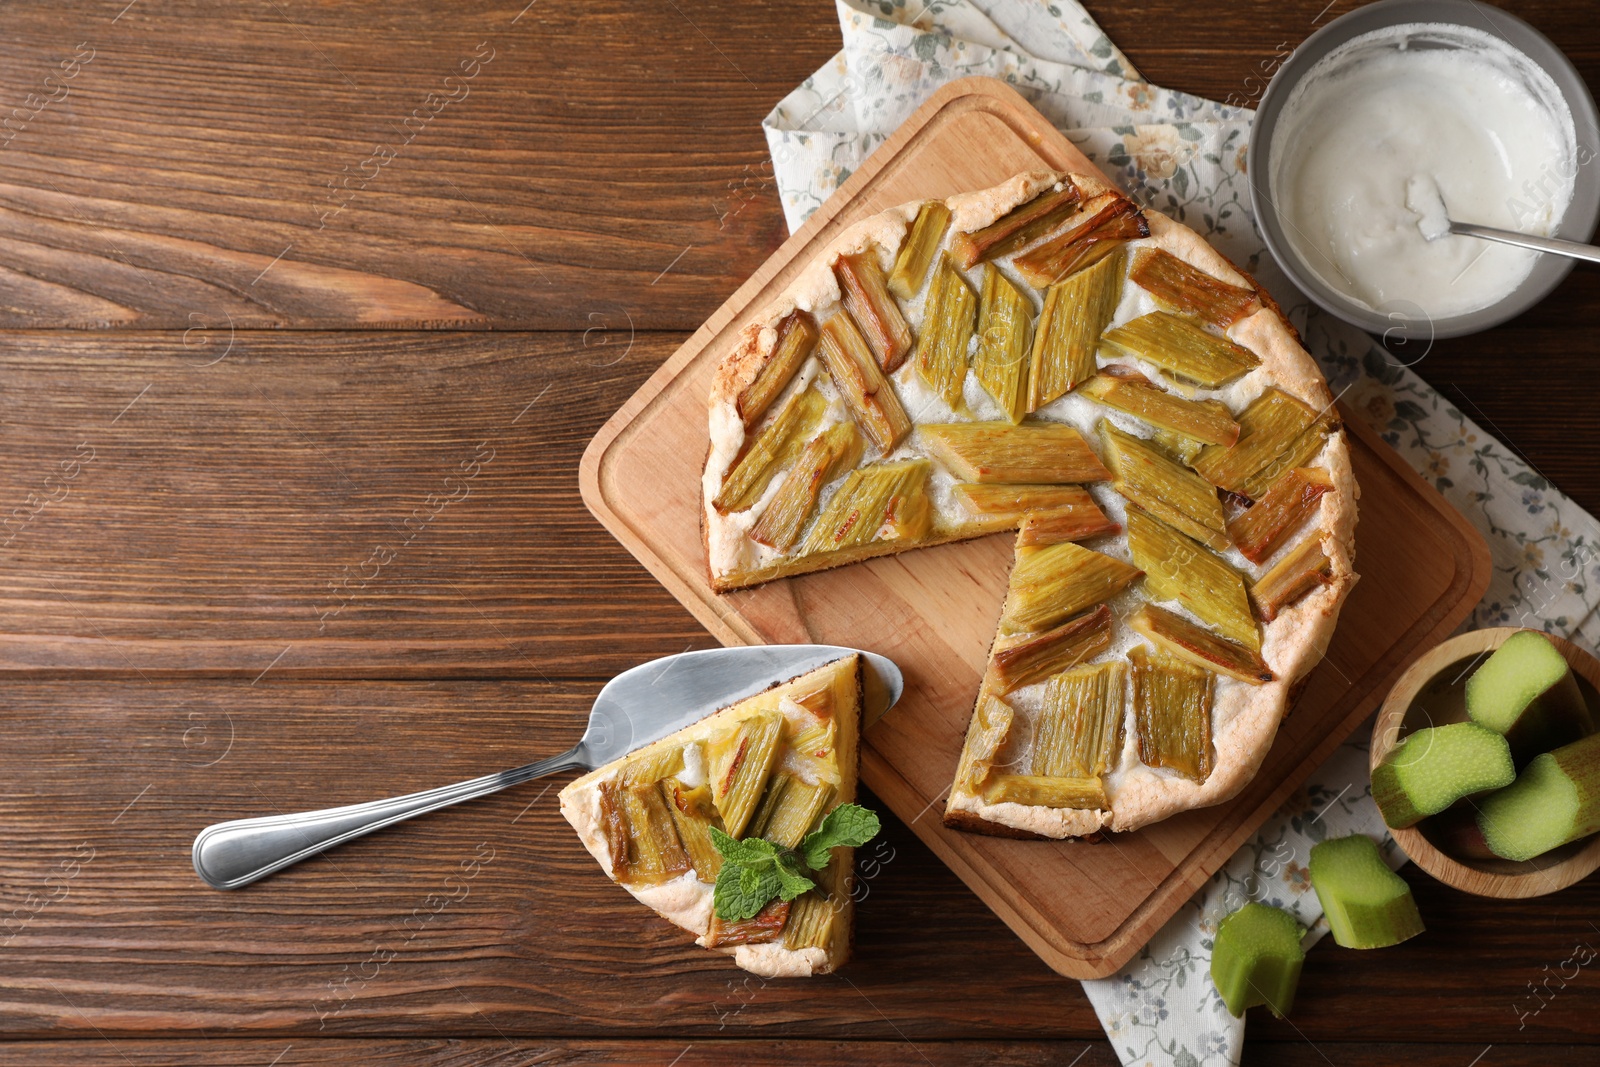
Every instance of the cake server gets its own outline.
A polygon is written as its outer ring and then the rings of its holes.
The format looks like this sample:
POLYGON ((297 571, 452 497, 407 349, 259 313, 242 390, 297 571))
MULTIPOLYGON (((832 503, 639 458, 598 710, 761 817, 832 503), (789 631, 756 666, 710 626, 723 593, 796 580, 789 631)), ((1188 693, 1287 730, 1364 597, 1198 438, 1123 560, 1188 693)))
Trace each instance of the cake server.
MULTIPOLYGON (((859 650, 833 645, 771 645, 691 651, 650 661, 620 674, 600 689, 583 735, 570 751, 516 768, 433 789, 386 799, 313 811, 229 821, 208 826, 195 837, 192 855, 197 874, 216 889, 236 889, 344 842, 404 820, 547 775, 573 769, 592 770, 689 725, 713 712, 859 650)), ((899 667, 882 655, 863 652, 864 726, 873 722, 898 701, 905 685, 899 667)))

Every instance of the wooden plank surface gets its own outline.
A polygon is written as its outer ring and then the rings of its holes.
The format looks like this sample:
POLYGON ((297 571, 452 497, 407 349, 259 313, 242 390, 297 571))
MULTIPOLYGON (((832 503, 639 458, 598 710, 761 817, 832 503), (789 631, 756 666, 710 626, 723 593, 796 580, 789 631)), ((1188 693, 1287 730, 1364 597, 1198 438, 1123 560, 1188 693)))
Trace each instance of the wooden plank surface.
MULTIPOLYGON (((259 1033, 298 1037, 412 1035, 602 1038, 608 1035, 859 1040, 1092 1039, 1099 1026, 1077 983, 1053 973, 974 898, 903 824, 891 818, 882 844, 862 849, 856 959, 840 976, 814 981, 760 981, 699 948, 604 879, 556 810, 555 789, 538 782, 358 841, 247 890, 218 894, 197 881, 187 863, 193 832, 218 819, 350 802, 453 780, 561 751, 581 729, 590 693, 520 681, 301 682, 267 677, 258 682, 73 680, 8 683, 0 699, 8 734, 0 884, 6 886, 0 1033, 20 1038, 259 1033)), ((1567 957, 1600 907, 1600 881, 1591 879, 1533 908, 1466 898, 1407 868, 1430 930, 1382 957, 1323 945, 1309 956, 1293 1024, 1250 1024, 1284 1040, 1390 1040, 1396 1016, 1440 1017, 1488 1041, 1600 1039, 1593 989, 1575 980, 1539 1015, 1518 1019, 1534 1003, 1521 985, 1567 957), (1502 980, 1488 983, 1459 963, 1463 943, 1502 980)))
MULTIPOLYGON (((263 1039, 218 1039, 202 1043, 148 1039, 72 1043, 19 1042, 0 1046, 0 1067, 300 1067, 358 1062, 376 1067, 504 1067, 534 1063, 558 1067, 671 1065, 674 1061, 706 1067, 744 1067, 752 1063, 782 1067, 810 1067, 826 1056, 826 1062, 958 1067, 980 1062, 995 1067, 1119 1067, 1110 1045, 1073 1041, 743 1041, 720 1039, 679 1042, 666 1040, 534 1041, 493 1037, 474 1039, 354 1039, 316 1043, 263 1039)), ((1306 1042, 1262 1041, 1246 1045, 1242 1067, 1327 1067, 1319 1047, 1306 1042)), ((1414 1044, 1403 1046, 1409 1067, 1460 1067, 1485 1049, 1470 1044, 1414 1044)), ((1339 1056, 1338 1067, 1393 1067, 1396 1046, 1348 1042, 1326 1048, 1339 1056)), ((1536 1054, 1544 1067, 1585 1067, 1592 1063, 1592 1045, 1541 1045, 1536 1054)))
POLYGON ((742 1067, 754 1063, 779 1067, 812 1067, 820 1054, 835 1061, 889 1066, 962 1067, 979 1061, 999 1067, 1047 1067, 1079 1057, 1075 1067, 1118 1067, 1110 1048, 1081 1041, 877 1041, 780 1041, 760 1042, 717 1039, 689 1042, 664 1040, 532 1041, 497 1037, 485 1039, 355 1039, 308 1044, 260 1039, 193 1042, 138 1040, 100 1041, 88 1047, 29 1042, 0 1047, 0 1067, 54 1067, 60 1063, 83 1067, 160 1065, 164 1067, 294 1067, 298 1065, 359 1063, 379 1067, 506 1067, 535 1063, 552 1067, 574 1067, 603 1064, 627 1067, 667 1064, 675 1058, 704 1067, 742 1067))
POLYGON ((0 523, 1 669, 198 670, 254 675, 265 669, 327 675, 610 676, 643 659, 711 642, 582 510, 574 474, 582 448, 624 391, 669 351, 676 335, 430 333, 404 339, 382 332, 191 334, 116 332, 0 334, 0 439, 6 442, 0 494, 12 513, 0 523), (625 648, 616 641, 622 604, 637 625, 625 648))
MULTIPOLYGON (((512 824, 540 785, 361 842, 329 861, 357 871, 357 890, 313 864, 291 874, 278 900, 202 894, 187 867, 187 837, 217 809, 248 813, 256 787, 285 803, 364 799, 556 750, 608 672, 712 639, 588 518, 575 488, 581 444, 785 236, 758 119, 839 47, 835 10, 823 0, 763 8, 727 0, 362 7, 295 0, 225 9, 191 2, 27 0, 0 9, 0 100, 17 107, 84 41, 97 51, 70 89, 0 152, 0 328, 0 511, 38 512, 0 557, 0 723, 0 917, 31 916, 0 960, 0 1064, 591 1063, 1073 1063, 1116 1062, 1077 986, 1052 974, 895 819, 886 831, 897 856, 872 884, 852 992, 773 982, 744 1002, 736 970, 684 945, 598 880, 543 799, 512 824), (491 463, 383 575, 339 612, 343 643, 312 645, 321 592, 367 560, 379 533, 408 518, 500 416, 551 381, 565 394, 536 438, 491 463), (380 976, 383 996, 361 996, 320 1030, 312 999, 338 983, 492 831, 521 866, 494 864, 380 976), (317 231, 327 192, 486 39, 496 58, 344 211, 317 231), (296 434, 238 377, 201 377, 226 346, 229 323, 268 399, 382 429, 399 458, 370 468, 355 436, 321 422, 296 434), (82 440, 154 383, 103 439, 121 466, 89 467, 65 500, 27 504, 82 440), (556 883, 545 867, 580 876, 587 937, 567 943, 527 887, 556 883), (555 334, 271 334, 249 328, 440 327, 558 330, 555 334), (99 850, 61 898, 31 911, 80 844, 99 850), (324 362, 346 366, 340 401, 302 386, 324 362), (242 715, 245 741, 211 769, 227 712, 242 715), (356 490, 324 473, 320 451, 347 459, 356 490), (588 1014, 551 1021, 550 996, 586 1002, 588 1014), (135 331, 61 335, 28 328, 110 325, 135 331), (506 636, 461 622, 474 602, 506 636), (172 405, 152 426, 129 422, 155 400, 172 405)), ((1379 956, 1322 945, 1310 955, 1293 1023, 1251 1019, 1246 1065, 1589 1064, 1600 1041, 1600 986, 1591 967, 1539 1002, 1529 992, 1594 932, 1600 891, 1594 878, 1545 901, 1493 904, 1447 890, 1408 867, 1430 933, 1379 956)), ((1542 306, 1497 331, 1436 344, 1417 371, 1591 511, 1600 509, 1591 327, 1600 311, 1600 274, 1579 269, 1542 306)), ((1258 0, 1200 10, 1178 0, 1087 1, 1092 13, 1153 82, 1218 98, 1247 91, 1276 54, 1356 1, 1258 0)), ((1600 32, 1579 0, 1505 3, 1560 43, 1592 86, 1600 84, 1600 32)))
POLYGON ((739 209, 766 155, 759 123, 785 86, 796 85, 837 48, 837 31, 819 5, 791 28, 775 26, 759 5, 723 2, 643 16, 628 0, 571 5, 508 0, 477 6, 405 0, 372 13, 359 6, 289 0, 250 7, 104 0, 72 7, 46 2, 7 4, 0 98, 57 98, 31 115, 0 156, 0 324, 19 326, 453 326, 588 329, 596 316, 690 329, 785 236, 780 213, 739 209), (737 64, 716 41, 740 42, 737 64))

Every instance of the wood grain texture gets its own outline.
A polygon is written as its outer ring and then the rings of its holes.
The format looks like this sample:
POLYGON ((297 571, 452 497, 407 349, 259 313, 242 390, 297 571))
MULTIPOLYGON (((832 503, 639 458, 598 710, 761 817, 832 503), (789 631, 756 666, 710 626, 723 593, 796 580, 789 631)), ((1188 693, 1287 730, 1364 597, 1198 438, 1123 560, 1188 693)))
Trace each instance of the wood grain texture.
MULTIPOLYGON (((1278 51, 1291 49, 1311 33, 1363 4, 1363 0, 1301 0, 1273 3, 1268 0, 1246 0, 1209 11, 1207 17, 1179 24, 1173 19, 1185 9, 1173 0, 1128 0, 1111 4, 1105 0, 1086 0, 1084 5, 1107 34, 1129 57, 1144 78, 1154 83, 1219 100, 1234 94, 1258 99, 1265 79, 1275 69, 1269 61, 1278 51), (1166 33, 1153 31, 1153 27, 1168 28, 1166 33)), ((1591 86, 1600 83, 1600 40, 1596 40, 1588 11, 1582 5, 1555 0, 1507 0, 1494 6, 1513 12, 1558 42, 1591 86)))
MULTIPOLYGON (((360 1036, 742 1038, 856 1040, 1098 1040, 1098 1022, 1076 983, 1052 973, 897 820, 888 815, 883 847, 863 848, 855 960, 838 978, 762 982, 701 948, 608 882, 555 809, 556 778, 394 827, 235 893, 209 891, 189 869, 188 845, 198 828, 216 819, 349 802, 453 780, 562 750, 581 728, 588 697, 525 682, 297 682, 267 677, 255 685, 201 679, 148 685, 107 679, 8 683, 0 697, 8 738, 5 782, 0 787, 1 1033, 17 1038, 112 1036, 272 1034, 291 1040, 360 1036)), ((1431 1020, 1490 1042, 1600 1040, 1600 985, 1590 967, 1537 1001, 1525 986, 1561 969, 1578 942, 1599 946, 1600 881, 1592 879, 1544 899, 1541 907, 1486 905, 1406 868, 1429 931, 1376 957, 1325 943, 1309 955, 1292 1026, 1254 1018, 1250 1030, 1293 1041, 1394 1040, 1394 1018, 1431 1020)))
POLYGON ((1252 781, 1227 803, 1186 813, 1098 845, 1021 843, 961 832, 920 816, 941 805, 969 718, 1013 560, 1012 537, 1000 536, 909 552, 720 596, 710 590, 700 516, 699 473, 704 450, 707 382, 750 324, 846 227, 884 208, 917 198, 991 186, 1022 170, 1090 170, 1091 164, 1012 90, 993 79, 967 79, 937 91, 849 180, 597 433, 580 467, 585 502, 614 534, 719 638, 740 643, 826 642, 867 648, 893 657, 910 682, 902 703, 865 737, 861 776, 1053 969, 1076 978, 1104 977, 1131 958, 1372 709, 1411 652, 1449 633, 1488 587, 1491 563, 1483 538, 1371 431, 1352 423, 1347 434, 1354 474, 1364 500, 1355 553, 1360 582, 1346 604, 1326 662, 1312 673, 1252 781))
POLYGON ((424 674, 602 678, 648 658, 709 644, 705 635, 594 522, 578 499, 576 468, 581 449, 606 416, 680 338, 625 330, 574 335, 323 333, 0 333, 0 550, 0 669, 200 670, 254 676, 262 671, 390 677, 424 674), (617 639, 623 604, 634 635, 623 646, 617 639))
MULTIPOLYGON (((722 1039, 676 1042, 667 1040, 537 1041, 505 1039, 350 1039, 317 1042, 272 1040, 211 1039, 204 1042, 125 1038, 114 1041, 0 1043, 0 1067, 299 1067, 357 1062, 375 1067, 521 1067, 528 1064, 575 1067, 605 1064, 617 1067, 743 1067, 754 1062, 773 1067, 811 1067, 819 1063, 964 1067, 978 1062, 995 1067, 1118 1067, 1120 1062, 1109 1045, 1069 1041, 904 1042, 822 1041, 745 1041, 722 1039)), ((1324 1052, 1337 1056, 1338 1067, 1390 1067, 1400 1059, 1412 1067, 1460 1067, 1485 1049, 1469 1044, 1381 1044, 1346 1042, 1321 1046, 1300 1041, 1254 1041, 1245 1046, 1243 1067, 1325 1067, 1324 1052)), ((1548 1067, 1586 1067, 1593 1062, 1591 1045, 1540 1045, 1537 1062, 1548 1067)))
MULTIPOLYGON (((962 1067, 979 1062, 1000 1067, 1048 1067, 1071 1062, 1077 1067, 1117 1067, 1119 1061, 1108 1046, 1076 1041, 876 1041, 747 1041, 708 1038, 693 1042, 662 1040, 537 1041, 504 1039, 390 1039, 324 1041, 212 1040, 201 1042, 126 1040, 62 1044, 23 1042, 0 1046, 0 1067, 55 1067, 66 1063, 79 1067, 303 1067, 315 1064, 361 1064, 373 1067, 521 1067, 532 1063, 554 1067, 672 1067, 748 1067, 751 1063, 777 1067, 811 1067, 822 1062, 865 1063, 887 1067, 962 1067)), ((1421 1067, 1445 1061, 1422 1060, 1421 1067)))
POLYGON ((556 809, 560 778, 514 790, 366 838, 241 891, 223 894, 204 887, 189 867, 189 844, 200 827, 220 819, 350 802, 455 780, 562 751, 580 734, 590 696, 530 682, 296 683, 268 677, 256 684, 71 682, 8 685, 0 698, 11 739, 0 801, 0 918, 5 966, 0 1031, 14 1036, 249 1029, 291 1034, 599 1035, 614 1033, 895 1039, 898 1028, 921 1037, 1095 1036, 1098 1023, 1074 984, 1047 970, 902 827, 892 822, 881 844, 861 849, 856 958, 845 976, 817 981, 762 981, 701 948, 607 880, 556 809), (938 991, 960 981, 990 985, 1024 1018, 998 1017, 984 1002, 946 1003, 938 991), (94 789, 85 790, 84 767, 94 767, 94 789))
POLYGON ((821 3, 781 29, 756 5, 724 0, 642 13, 626 0, 574 6, 513 1, 466 7, 407 0, 376 12, 305 0, 220 8, 193 0, 168 5, 105 0, 68 9, 44 2, 7 5, 0 96, 30 116, 0 154, 0 324, 28 326, 410 326, 589 328, 592 314, 651 321, 656 328, 691 329, 783 239, 783 223, 769 199, 752 208, 752 191, 771 186, 759 121, 779 99, 837 49, 837 26, 821 3))
MULTIPOLYGON (((120 434, 148 400, 183 398, 159 427, 108 439, 118 478, 77 480, 0 554, 0 730, 0 921, 43 891, 81 843, 107 847, 0 954, 0 1065, 392 1063, 396 1064, 1053 1063, 1105 1067, 1116 1062, 1077 986, 1051 974, 898 821, 887 820, 896 858, 874 883, 851 980, 872 996, 775 982, 734 1016, 741 973, 688 947, 599 878, 543 800, 511 824, 540 785, 413 824, 238 895, 202 894, 187 864, 188 836, 213 815, 264 812, 257 788, 284 803, 354 800, 471 773, 561 747, 604 674, 711 638, 584 513, 574 485, 582 442, 785 237, 758 119, 839 47, 836 14, 827 0, 760 8, 737 0, 569 5, 476 5, 203 4, 27 1, 0 9, 0 102, 18 108, 82 41, 97 50, 64 100, 45 109, 0 154, 0 327, 123 325, 172 333, 2 333, 0 515, 26 505, 90 428, 101 429, 145 386, 152 352, 172 371, 114 425, 120 434), (355 598, 333 621, 354 626, 340 642, 293 649, 250 691, 249 682, 312 621, 327 583, 360 566, 391 522, 409 517, 480 429, 545 383, 545 359, 568 394, 512 477, 489 467, 394 565, 395 585, 355 598), (518 866, 492 864, 382 975, 383 985, 319 1027, 306 995, 324 996, 454 869, 460 847, 502 830, 518 866), (484 334, 474 356, 459 339, 414 334, 242 336, 268 400, 320 416, 298 430, 247 407, 248 378, 200 379, 234 334, 256 326, 570 330, 550 337, 484 334), (496 59, 320 232, 328 193, 485 39, 496 59), (373 472, 326 412, 403 441, 402 461, 373 472), (578 880, 558 902, 593 910, 574 931, 528 892, 546 863, 578 880), (445 579, 471 594, 508 637, 498 646, 450 615, 466 613, 445 579), (296 384, 360 351, 332 396, 296 384), (244 717, 245 742, 213 768, 228 710, 244 717), (453 404, 451 360, 492 363, 453 404), (234 506, 207 508, 184 489, 194 474, 234 506), (364 493, 311 468, 335 454, 364 493), (519 569, 497 567, 468 531, 495 541, 519 569), (614 368, 585 367, 614 359, 630 322, 640 341, 614 368), (54 981, 112 1039, 107 1042, 47 984, 54 981), (583 999, 600 1005, 569 1021, 550 1009, 583 999), (356 678, 435 674, 393 687, 356 678), (249 753, 249 772, 207 780, 249 753), (688 974, 687 1004, 668 979, 688 974), (903 963, 894 937, 919 944, 903 963), (471 512, 492 494, 496 516, 471 512)), ((1469 898, 1406 867, 1430 931, 1379 956, 1322 944, 1309 957, 1292 1023, 1252 1017, 1243 1063, 1262 1067, 1592 1063, 1600 1036, 1600 978, 1552 978, 1580 941, 1599 947, 1600 884, 1594 878, 1537 902, 1469 898)), ((1600 511, 1592 340, 1600 274, 1579 269, 1546 302, 1506 327, 1433 345, 1417 372, 1590 511, 1600 511)), ((1197 10, 1181 0, 1086 1, 1092 13, 1151 81, 1219 98, 1252 91, 1275 55, 1358 0, 1255 0, 1197 10)), ((1569 53, 1591 85, 1600 85, 1600 31, 1578 0, 1506 0, 1569 53)))

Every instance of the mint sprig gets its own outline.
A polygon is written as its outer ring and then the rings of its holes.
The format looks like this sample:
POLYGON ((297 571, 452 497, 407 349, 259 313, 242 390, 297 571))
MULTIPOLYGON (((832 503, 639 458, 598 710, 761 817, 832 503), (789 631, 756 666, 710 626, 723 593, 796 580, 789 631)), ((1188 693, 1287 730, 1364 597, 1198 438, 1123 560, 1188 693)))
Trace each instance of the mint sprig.
POLYGON ((845 803, 830 811, 817 830, 807 835, 801 842, 800 850, 808 866, 819 871, 825 867, 831 855, 831 849, 837 846, 860 847, 875 837, 880 831, 880 822, 876 813, 852 803, 845 803))
POLYGON ((788 849, 761 838, 736 839, 714 827, 709 828, 710 838, 725 861, 714 888, 714 906, 717 917, 726 922, 739 921, 754 917, 775 898, 790 902, 816 885, 809 874, 825 870, 834 847, 860 847, 878 834, 882 825, 876 813, 849 802, 838 806, 826 816, 818 829, 806 835, 797 849, 788 849))

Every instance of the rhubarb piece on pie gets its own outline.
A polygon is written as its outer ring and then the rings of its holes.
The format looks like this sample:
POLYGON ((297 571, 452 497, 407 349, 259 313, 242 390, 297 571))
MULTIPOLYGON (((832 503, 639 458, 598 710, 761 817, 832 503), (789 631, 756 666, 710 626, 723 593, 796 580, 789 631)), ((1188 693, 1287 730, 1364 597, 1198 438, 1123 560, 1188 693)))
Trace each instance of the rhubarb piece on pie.
POLYGON ((970 268, 978 263, 1014 252, 1041 237, 1074 216, 1082 198, 1076 183, 1067 181, 1056 188, 1045 189, 992 222, 975 231, 956 233, 951 249, 962 269, 970 268))
POLYGON ((1250 591, 1252 606, 1263 622, 1270 623, 1287 607, 1312 592, 1334 581, 1334 563, 1317 537, 1306 537, 1252 584, 1250 591))
POLYGON ((1143 360, 1179 379, 1214 389, 1231 382, 1259 366, 1259 357, 1249 349, 1223 336, 1209 332, 1189 320, 1161 311, 1155 311, 1116 327, 1103 336, 1103 346, 1118 355, 1143 360))
POLYGON ((1135 253, 1129 273, 1130 280, 1149 292, 1162 309, 1194 317, 1219 330, 1225 330, 1262 307, 1261 300, 1253 289, 1226 283, 1159 248, 1143 248, 1135 253))
MULTIPOLYGON (((952 498, 969 517, 966 522, 977 531, 990 532, 1015 528, 1028 516, 1056 515, 1069 516, 1084 524, 1084 537, 1119 528, 1108 519, 1090 492, 1080 485, 1044 485, 956 482, 952 487, 952 498)), ((1043 540, 1036 543, 1053 543, 1057 540, 1076 540, 1080 537, 1043 540)))
POLYGON ((1113 488, 1122 496, 1183 533, 1215 550, 1224 551, 1229 547, 1225 514, 1215 488, 1193 471, 1170 457, 1154 443, 1120 431, 1104 420, 1099 427, 1107 461, 1114 474, 1113 488))
POLYGON ((841 309, 823 324, 818 348, 833 385, 852 416, 883 455, 890 453, 911 430, 911 424, 899 399, 886 378, 860 329, 849 312, 841 309))
POLYGON ((860 328, 884 373, 891 373, 899 367, 911 350, 913 335, 893 295, 889 290, 886 276, 879 264, 877 250, 871 246, 862 252, 841 257, 834 266, 842 294, 841 304, 860 328))
POLYGON ((1010 422, 1019 423, 1026 413, 1033 310, 1030 302, 1017 286, 991 265, 984 272, 982 300, 978 322, 978 346, 973 359, 973 372, 977 381, 1010 422))
POLYGON ((760 499, 777 473, 793 463, 811 433, 819 425, 828 403, 818 391, 807 389, 791 396, 774 417, 765 424, 750 441, 748 449, 733 465, 712 505, 722 512, 744 510, 760 499))
POLYGON ((841 422, 829 427, 808 442, 752 529, 750 538, 763 545, 783 551, 793 547, 815 509, 822 487, 855 466, 862 456, 862 440, 853 423, 841 422))
MULTIPOLYGON (((1238 439, 1240 428, 1226 405, 1217 400, 1197 401, 1166 390, 1133 368, 1117 364, 1102 367, 1099 373, 1081 386, 1082 392, 1102 404, 1135 417, 1152 427, 1203 444, 1231 445, 1238 439)), ((1195 457, 1189 455, 1180 457, 1187 464, 1195 457)))
POLYGON ((1110 648, 1112 632, 1112 613, 1102 603, 1093 610, 1041 633, 1030 633, 997 639, 992 654, 996 694, 1002 696, 1017 688, 1045 680, 1091 659, 1110 648))
POLYGON ((1074 428, 1062 424, 1030 423, 1016 426, 1006 422, 923 425, 921 432, 932 453, 957 477, 971 483, 1048 484, 1079 483, 1106 480, 1111 475, 1082 435, 1074 428))
POLYGON ((1038 510, 1024 512, 1019 532, 1018 547, 1041 547, 1066 541, 1081 541, 1102 535, 1119 533, 1121 525, 1112 522, 1092 503, 1092 496, 1086 505, 1038 510))
POLYGON ((1120 299, 1126 266, 1121 254, 1115 254, 1049 287, 1045 294, 1043 306, 1034 334, 1028 374, 1028 412, 1033 412, 1071 391, 1094 375, 1097 368, 1096 355, 1102 334, 1113 318, 1120 299))
POLYGON ((740 393, 736 403, 738 413, 747 428, 756 422, 784 390, 813 351, 818 337, 816 326, 808 314, 794 310, 779 324, 772 358, 740 393))
POLYGON ((1262 564, 1314 514, 1316 502, 1333 487, 1331 477, 1321 469, 1296 467, 1289 470, 1274 482, 1260 500, 1226 525, 1228 534, 1241 553, 1252 563, 1262 564))
POLYGON ((1125 198, 1114 196, 1102 196, 1086 205, 1074 220, 1075 225, 1069 230, 1016 257, 1015 266, 1023 278, 1038 289, 1053 285, 1077 272, 1084 271, 1121 249, 1125 242, 1149 236, 1148 222, 1138 208, 1125 198))
POLYGON ((1216 675, 1162 651, 1141 645, 1129 651, 1139 760, 1149 767, 1170 769, 1191 780, 1204 783, 1216 761, 1212 736, 1212 718, 1216 675))
POLYGON ((1177 613, 1152 605, 1146 605, 1127 619, 1128 626, 1150 640, 1153 646, 1196 666, 1250 685, 1264 685, 1276 680, 1272 670, 1256 651, 1223 637, 1177 613))
POLYGON ((1195 469, 1214 485, 1253 499, 1260 499, 1272 483, 1286 471, 1298 466, 1321 448, 1320 412, 1298 399, 1276 388, 1268 388, 1239 415, 1241 434, 1232 446, 1212 445, 1203 450, 1194 463, 1195 469))
POLYGON ((945 234, 950 224, 951 213, 944 201, 930 200, 922 203, 898 254, 887 283, 889 291, 902 301, 911 301, 920 289, 930 267, 940 252, 945 234))
POLYGON ((1128 543, 1134 564, 1145 573, 1145 593, 1152 601, 1175 601, 1184 610, 1228 640, 1258 653, 1261 646, 1260 627, 1250 609, 1244 578, 1227 561, 1137 506, 1128 506, 1126 520, 1128 543))
POLYGON ((1004 635, 1039 632, 1055 626, 1062 620, 1084 609, 1103 602, 1133 582, 1141 573, 1137 567, 1108 555, 1068 541, 1048 546, 1019 548, 1001 618, 1000 633, 1004 635))
POLYGON ((952 411, 958 414, 967 414, 964 390, 969 360, 969 344, 974 333, 977 297, 971 286, 954 267, 947 253, 941 253, 927 299, 926 314, 919 337, 916 355, 916 367, 919 378, 943 398, 952 411))

